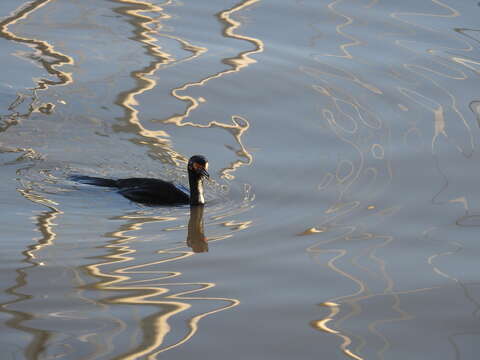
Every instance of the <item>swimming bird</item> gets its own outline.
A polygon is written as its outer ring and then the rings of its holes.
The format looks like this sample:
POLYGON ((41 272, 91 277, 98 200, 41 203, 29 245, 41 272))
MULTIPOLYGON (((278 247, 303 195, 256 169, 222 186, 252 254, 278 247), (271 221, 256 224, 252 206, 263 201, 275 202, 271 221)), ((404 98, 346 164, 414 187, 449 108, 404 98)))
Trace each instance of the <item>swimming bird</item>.
POLYGON ((76 175, 70 177, 73 181, 96 186, 117 188, 119 193, 125 197, 135 202, 153 205, 180 205, 184 204, 197 205, 203 205, 205 202, 203 188, 203 179, 209 178, 208 167, 208 161, 203 155, 194 155, 189 159, 187 167, 189 181, 190 191, 182 185, 158 179, 148 178, 139 178, 113 179, 76 175))

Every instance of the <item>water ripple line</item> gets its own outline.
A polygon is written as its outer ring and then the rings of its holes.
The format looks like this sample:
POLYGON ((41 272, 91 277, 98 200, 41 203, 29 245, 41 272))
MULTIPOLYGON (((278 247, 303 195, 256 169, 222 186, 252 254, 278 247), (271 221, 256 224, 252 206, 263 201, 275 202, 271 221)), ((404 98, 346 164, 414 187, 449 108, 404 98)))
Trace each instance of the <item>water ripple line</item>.
POLYGON ((46 41, 33 38, 22 37, 9 30, 10 26, 15 24, 20 21, 28 18, 34 12, 52 2, 52 0, 35 0, 37 1, 27 2, 11 15, 0 21, 0 37, 13 42, 22 43, 37 50, 39 55, 32 55, 32 59, 36 60, 48 73, 57 77, 59 81, 54 81, 46 79, 40 79, 37 83, 37 89, 42 90, 54 85, 65 85, 70 84, 73 80, 71 74, 57 69, 66 64, 71 65, 75 64, 73 58, 54 49, 54 46, 46 41), (55 59, 49 61, 48 58, 55 59))
POLYGON ((235 32, 241 25, 241 22, 234 20, 231 16, 235 13, 244 9, 260 1, 261 0, 246 0, 230 9, 220 12, 217 16, 220 21, 226 25, 223 31, 224 36, 238 40, 243 40, 249 42, 254 45, 254 49, 241 52, 235 57, 224 59, 223 62, 231 66, 231 69, 224 70, 198 81, 187 83, 171 91, 172 96, 184 102, 188 103, 187 108, 183 114, 172 116, 166 119, 155 120, 167 123, 171 123, 180 126, 188 125, 193 126, 200 125, 184 121, 192 112, 200 106, 200 102, 194 97, 187 95, 182 95, 179 93, 185 91, 191 87, 203 86, 209 81, 229 74, 238 72, 252 64, 258 62, 250 56, 264 51, 264 43, 259 39, 239 34, 235 32))
POLYGON ((49 331, 26 325, 35 318, 35 314, 27 311, 9 309, 14 308, 18 305, 33 299, 33 295, 21 292, 21 288, 26 288, 28 284, 28 274, 36 268, 46 264, 38 259, 36 253, 45 248, 53 245, 56 237, 55 226, 55 221, 63 212, 57 209, 51 201, 39 195, 32 193, 29 189, 19 190, 26 199, 49 209, 34 217, 36 230, 42 235, 34 244, 30 245, 21 253, 24 257, 22 261, 28 265, 15 269, 17 276, 14 285, 3 291, 14 297, 14 299, 0 304, 0 311, 12 316, 4 323, 9 327, 20 331, 31 336, 28 344, 23 351, 25 357, 29 360, 34 360, 38 359, 38 355, 42 353, 51 337, 51 333, 49 331))
MULTIPOLYGON (((141 95, 157 87, 157 82, 153 76, 158 71, 165 66, 175 63, 176 59, 170 54, 164 51, 161 46, 156 44, 159 31, 162 27, 161 20, 170 19, 170 15, 163 10, 167 6, 173 2, 168 0, 161 5, 157 5, 147 1, 127 0, 109 0, 122 6, 114 9, 115 13, 128 18, 133 27, 133 39, 143 44, 147 52, 153 59, 150 64, 136 71, 132 71, 130 75, 136 83, 135 88, 119 93, 115 102, 124 109, 124 116, 120 118, 123 123, 114 126, 114 130, 135 133, 140 137, 130 140, 136 144, 149 146, 149 155, 160 160, 164 163, 177 165, 181 162, 186 162, 186 158, 172 149, 169 133, 163 130, 154 131, 146 128, 139 119, 140 110, 136 107, 140 104, 137 98, 141 95)), ((183 42, 183 45, 192 51, 199 53, 203 50, 183 42)))
POLYGON ((26 2, 10 15, 0 21, 0 38, 13 42, 26 45, 35 51, 24 56, 40 65, 49 74, 57 77, 57 81, 44 78, 36 80, 36 86, 25 93, 17 93, 16 99, 9 105, 8 109, 9 113, 5 115, 0 115, 0 132, 6 131, 10 126, 18 124, 20 120, 28 118, 32 113, 37 111, 45 114, 49 114, 53 112, 55 105, 51 103, 39 103, 38 91, 46 90, 49 86, 64 86, 73 82, 72 74, 61 70, 61 66, 74 64, 73 58, 56 50, 53 45, 44 40, 19 36, 9 29, 10 26, 14 25, 20 21, 25 20, 36 11, 52 2, 52 0, 37 0, 30 2, 26 2), (19 106, 27 102, 26 109, 20 111, 19 106))
MULTIPOLYGON (((111 253, 101 257, 102 262, 85 266, 85 270, 94 277, 101 280, 95 284, 87 286, 92 289, 117 293, 130 293, 126 296, 118 295, 101 301, 108 306, 114 304, 145 305, 153 305, 163 310, 142 320, 141 325, 144 335, 140 344, 132 349, 116 357, 116 359, 129 360, 144 358, 155 360, 159 354, 183 345, 192 338, 199 329, 199 321, 206 317, 232 308, 240 304, 239 300, 231 298, 202 296, 197 295, 217 286, 211 282, 186 282, 175 280, 182 276, 182 272, 167 270, 152 270, 152 267, 166 265, 184 260, 194 255, 193 251, 185 250, 186 245, 178 246, 155 251, 162 259, 140 264, 127 265, 136 261, 135 255, 136 251, 132 246, 136 238, 135 234, 126 234, 130 232, 140 231, 144 224, 158 222, 171 221, 173 218, 148 218, 132 215, 118 218, 129 220, 128 224, 122 225, 118 231, 107 234, 107 237, 116 238, 109 244, 103 247, 111 253), (169 343, 167 337, 172 329, 171 320, 185 311, 193 311, 195 301, 220 302, 225 305, 189 317, 187 331, 181 338, 169 343), (148 275, 148 279, 134 280, 139 274, 148 275), (186 290, 175 291, 175 287, 190 288, 186 290), (101 268, 109 268, 108 271, 101 268)), ((218 237, 209 241, 221 240, 229 237, 218 237)))
MULTIPOLYGON (((161 32, 161 25, 158 19, 167 19, 171 17, 163 11, 163 7, 170 5, 171 1, 164 2, 161 7, 145 1, 127 0, 111 0, 126 6, 114 10, 120 14, 133 18, 131 22, 135 26, 134 39, 145 44, 147 51, 155 60, 148 67, 131 73, 137 82, 137 88, 119 94, 116 103, 125 108, 125 116, 121 119, 126 122, 126 126, 119 125, 115 127, 117 130, 132 131, 140 135, 141 139, 131 140, 141 145, 148 145, 151 149, 150 155, 163 161, 178 166, 186 162, 186 158, 172 149, 169 133, 164 130, 151 131, 146 128, 139 119, 139 110, 135 109, 138 104, 136 97, 156 87, 156 80, 152 78, 155 72, 183 62, 190 61, 204 54, 208 49, 191 44, 187 40, 161 32), (191 56, 178 60, 161 50, 160 46, 155 44, 156 40, 154 35, 170 38, 179 42, 184 50, 191 52, 191 56), (152 13, 161 13, 156 19, 148 15, 152 13)), ((228 25, 224 32, 226 36, 248 41, 258 44, 255 50, 243 52, 237 57, 225 61, 235 67, 234 69, 221 72, 196 83, 191 83, 177 89, 172 90, 172 95, 183 101, 191 101, 191 105, 180 118, 174 116, 161 122, 174 123, 179 126, 220 127, 232 133, 240 148, 238 154, 246 159, 233 162, 230 166, 221 171, 225 178, 230 179, 234 177, 230 173, 240 166, 251 163, 252 157, 239 139, 249 127, 248 121, 240 116, 232 116, 232 125, 215 121, 206 126, 183 121, 198 104, 198 100, 191 97, 183 97, 177 94, 178 91, 185 90, 190 86, 201 85, 212 79, 237 71, 251 63, 257 62, 248 56, 263 50, 263 44, 259 40, 234 33, 234 30, 240 26, 240 22, 231 19, 231 14, 260 0, 249 0, 217 16, 228 25)))
MULTIPOLYGON (((264 43, 259 39, 236 33, 236 30, 241 27, 241 22, 233 19, 232 15, 260 1, 261 0, 246 0, 228 10, 225 10, 217 14, 218 20, 225 24, 223 32, 224 36, 230 38, 249 42, 254 45, 254 49, 241 52, 235 57, 224 59, 222 62, 231 66, 231 69, 224 70, 206 77, 201 80, 187 83, 175 89, 171 90, 171 95, 179 100, 188 103, 187 107, 183 114, 174 115, 164 119, 152 120, 155 122, 161 122, 167 124, 173 124, 180 127, 185 126, 190 126, 200 128, 220 128, 226 130, 232 134, 240 149, 236 151, 236 155, 241 157, 245 160, 237 160, 233 162, 227 167, 223 168, 220 172, 223 178, 231 180, 235 177, 231 174, 239 167, 252 165, 253 157, 243 144, 241 138, 249 127, 249 121, 245 118, 239 115, 235 115, 231 116, 231 123, 226 123, 219 121, 210 121, 206 124, 195 123, 191 121, 186 120, 191 114, 195 110, 201 105, 201 101, 189 95, 181 94, 192 87, 201 87, 205 85, 210 81, 224 76, 229 74, 236 73, 256 62, 251 56, 264 51, 264 43)), ((201 53, 195 54, 198 56, 208 50, 204 49, 201 53)))

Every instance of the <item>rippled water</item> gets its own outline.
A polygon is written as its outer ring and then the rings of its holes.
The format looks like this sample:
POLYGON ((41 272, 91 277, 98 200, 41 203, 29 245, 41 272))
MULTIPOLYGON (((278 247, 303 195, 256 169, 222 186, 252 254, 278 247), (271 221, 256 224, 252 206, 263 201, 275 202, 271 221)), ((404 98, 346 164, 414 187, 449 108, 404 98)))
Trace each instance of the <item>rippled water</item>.
POLYGON ((480 119, 479 5, 475 1, 283 0, 195 0, 154 2, 130 0, 38 0, 28 2, 5 0, 0 3, 0 144, 1 246, 0 337, 1 359, 330 359, 476 359, 480 348, 479 226, 480 208, 478 139, 480 119), (213 181, 207 185, 208 204, 203 213, 190 213, 189 207, 163 208, 137 205, 109 190, 75 183, 67 179, 73 174, 113 177, 159 177, 186 184, 186 159, 197 152, 208 156, 213 181))

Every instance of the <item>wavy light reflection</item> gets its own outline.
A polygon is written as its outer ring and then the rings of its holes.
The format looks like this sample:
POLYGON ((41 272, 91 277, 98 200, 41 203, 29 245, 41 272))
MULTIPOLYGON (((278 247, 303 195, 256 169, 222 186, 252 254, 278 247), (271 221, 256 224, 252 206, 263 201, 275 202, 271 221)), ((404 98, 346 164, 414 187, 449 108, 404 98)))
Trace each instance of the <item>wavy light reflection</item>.
MULTIPOLYGON (((137 41, 144 43, 148 52, 155 60, 145 68, 131 73, 137 83, 136 88, 120 94, 116 102, 125 109, 126 114, 123 119, 127 125, 114 127, 119 130, 137 133, 142 138, 131 140, 137 144, 149 146, 151 150, 150 155, 161 160, 162 162, 177 165, 184 165, 187 159, 172 148, 169 134, 163 130, 149 130, 140 122, 137 97, 155 88, 157 84, 153 76, 158 71, 180 63, 190 61, 204 54, 208 49, 196 46, 183 39, 171 35, 160 33, 161 27, 159 20, 171 17, 164 12, 163 8, 145 1, 125 0, 116 0, 114 1, 129 6, 118 8, 115 11, 132 19, 131 23, 135 26, 134 36, 137 41), (163 51, 160 46, 155 44, 156 39, 154 35, 174 39, 180 43, 183 49, 193 53, 190 57, 180 60, 176 60, 169 54, 163 51), (151 13, 159 15, 152 18, 151 13)), ((254 50, 242 52, 236 57, 224 60, 227 64, 232 65, 233 69, 223 71, 208 77, 198 82, 190 83, 177 89, 172 90, 172 96, 190 103, 185 113, 179 116, 174 116, 162 121, 166 123, 173 123, 178 126, 192 126, 202 128, 222 128, 232 134, 240 149, 235 153, 245 159, 235 161, 221 171, 223 177, 230 180, 233 178, 232 172, 242 165, 251 165, 253 157, 244 146, 241 138, 249 127, 248 120, 240 116, 232 116, 231 124, 216 121, 212 121, 205 125, 184 121, 199 104, 198 100, 192 97, 179 95, 178 91, 183 91, 193 86, 202 86, 210 80, 238 71, 256 61, 248 56, 263 51, 263 44, 260 40, 233 33, 241 24, 231 18, 232 14, 260 0, 249 0, 229 10, 221 12, 217 17, 227 25, 224 31, 225 36, 248 41, 257 45, 254 50)), ((162 6, 166 6, 172 2, 168 1, 162 6)))
MULTIPOLYGON (((121 359, 156 359, 159 354, 177 347, 185 343, 195 335, 199 328, 199 323, 202 318, 233 308, 240 303, 238 299, 206 296, 199 295, 216 286, 211 282, 190 282, 174 281, 182 276, 182 272, 166 270, 151 270, 176 262, 182 261, 194 255, 193 251, 187 250, 186 244, 156 251, 160 260, 134 265, 127 265, 136 262, 134 244, 136 238, 133 232, 141 230, 146 223, 161 223, 175 220, 175 218, 151 217, 139 216, 131 214, 118 219, 129 220, 128 224, 123 225, 119 230, 107 235, 117 239, 104 247, 112 254, 101 257, 106 261, 96 264, 85 266, 87 272, 101 281, 93 285, 94 290, 111 291, 117 293, 134 294, 126 296, 117 296, 104 300, 104 304, 153 305, 161 310, 141 320, 139 325, 143 332, 142 342, 133 349, 116 358, 121 359), (175 316, 188 311, 187 331, 184 336, 174 341, 169 338, 175 316), (204 301, 225 304, 210 310, 194 315, 190 312, 195 312, 195 304, 199 301, 204 301), (140 275, 148 279, 135 280, 140 275), (188 288, 177 292, 175 288, 188 288)), ((228 238, 228 236, 222 236, 208 240, 213 241, 228 238)))
POLYGON ((244 9, 260 1, 261 0, 247 0, 230 9, 220 12, 217 16, 220 21, 226 25, 223 31, 224 36, 234 39, 248 41, 254 45, 255 49, 242 52, 236 57, 224 59, 225 63, 231 65, 232 69, 222 71, 196 82, 187 83, 181 87, 172 90, 171 94, 178 99, 188 103, 186 111, 180 115, 175 115, 161 121, 168 123, 172 123, 178 126, 183 126, 187 125, 201 127, 210 127, 207 125, 202 125, 184 121, 192 112, 200 106, 201 102, 191 96, 178 94, 189 89, 190 87, 203 86, 211 80, 222 77, 229 74, 238 72, 251 64, 256 63, 256 60, 251 58, 250 56, 264 51, 264 43, 259 39, 235 33, 235 31, 241 26, 241 22, 234 20, 231 16, 235 13, 244 9))
POLYGON ((20 190, 21 194, 27 199, 33 202, 47 207, 49 210, 42 212, 34 218, 36 230, 42 235, 35 244, 30 245, 26 250, 22 252, 24 259, 21 261, 27 265, 16 269, 17 276, 15 285, 3 291, 11 296, 15 299, 0 304, 0 311, 11 316, 11 318, 5 322, 8 327, 18 330, 23 333, 28 334, 31 338, 23 352, 27 360, 35 360, 43 352, 51 338, 51 331, 40 329, 27 325, 31 320, 35 319, 35 314, 29 311, 16 310, 17 307, 23 303, 33 299, 34 296, 24 292, 29 283, 29 275, 37 268, 46 264, 37 258, 36 254, 45 248, 53 245, 56 237, 55 228, 55 221, 62 212, 55 208, 49 200, 28 190, 20 190))
POLYGON ((29 55, 29 58, 39 63, 48 73, 57 77, 59 81, 54 81, 46 79, 42 79, 37 82, 38 87, 35 89, 46 89, 50 85, 65 85, 72 82, 72 78, 71 74, 57 69, 66 64, 74 65, 73 59, 69 56, 55 50, 53 46, 46 41, 30 38, 20 36, 10 31, 8 27, 26 19, 34 12, 52 2, 52 0, 38 0, 24 5, 10 16, 0 22, 0 37, 10 41, 24 44, 36 50, 36 53, 29 55), (51 58, 55 59, 52 62, 51 58))
POLYGON ((71 73, 60 70, 61 67, 67 64, 71 65, 75 64, 73 58, 56 50, 53 45, 44 40, 25 37, 16 34, 9 29, 12 26, 23 20, 25 20, 36 11, 52 2, 52 0, 36 0, 22 5, 19 9, 15 11, 9 16, 0 21, 0 38, 17 43, 23 44, 33 49, 34 53, 28 53, 16 54, 36 63, 37 63, 51 75, 55 76, 58 80, 52 80, 44 78, 36 80, 36 87, 29 90, 28 94, 19 93, 16 98, 9 106, 9 115, 0 115, 0 132, 7 130, 11 126, 17 124, 20 119, 28 118, 34 112, 41 112, 47 114, 51 113, 54 109, 55 105, 48 103, 39 103, 37 92, 46 89, 50 86, 63 86, 72 83, 73 79, 71 73), (25 109, 19 110, 20 105, 25 105, 25 109))
MULTIPOLYGON (((459 11, 440 1, 431 0, 431 12, 403 12, 399 10, 389 14, 375 0, 354 10, 340 0, 334 0, 326 7, 336 21, 337 51, 325 52, 321 49, 311 57, 317 64, 299 67, 301 71, 313 80, 312 88, 318 95, 321 129, 341 147, 336 161, 330 159, 321 165, 323 176, 318 185, 318 190, 329 199, 328 205, 320 216, 321 220, 306 227, 299 235, 322 239, 306 249, 312 258, 348 284, 351 289, 350 294, 330 298, 319 303, 321 309, 328 309, 328 313, 310 324, 314 329, 339 337, 342 353, 353 359, 386 358, 396 342, 388 334, 385 325, 414 320, 418 315, 404 309, 408 297, 417 294, 430 294, 455 282, 477 313, 479 308, 467 285, 438 267, 436 262, 459 253, 464 246, 445 241, 456 249, 432 254, 414 268, 424 270, 423 276, 441 276, 451 282, 437 287, 415 287, 399 290, 400 275, 388 270, 391 252, 411 235, 406 230, 404 239, 389 233, 384 224, 409 210, 410 203, 398 197, 399 203, 391 204, 391 193, 398 190, 394 185, 406 178, 401 172, 402 159, 398 160, 396 169, 391 150, 399 146, 392 135, 400 133, 406 153, 419 159, 410 162, 428 160, 419 168, 433 166, 440 181, 440 191, 433 190, 431 204, 464 204, 466 214, 456 224, 477 223, 476 213, 469 211, 467 194, 447 192, 456 181, 456 173, 448 173, 446 162, 442 164, 442 157, 457 152, 464 162, 472 158, 476 144, 468 114, 462 107, 464 100, 456 96, 457 88, 475 80, 479 68, 474 56, 465 56, 477 49, 469 40, 478 41, 466 32, 465 38, 439 30, 434 21, 461 16, 459 11), (362 16, 361 11, 376 8, 396 21, 392 24, 382 23, 382 34, 377 37, 365 30, 366 21, 362 16), (386 42, 372 47, 375 54, 392 52, 393 56, 381 57, 382 66, 377 66, 378 58, 369 55, 369 40, 379 37, 386 42), (431 133, 430 148, 422 148, 423 141, 431 133), (370 68, 377 72, 369 79, 364 79, 370 68), (376 305, 384 306, 381 310, 371 308, 376 305), (426 44, 431 39, 440 40, 426 44)), ((477 101, 473 99, 468 106, 478 122, 477 101)), ((454 338, 456 333, 448 337, 456 353, 461 354, 454 338)), ((430 229, 418 237, 427 242, 430 229)), ((414 209, 418 213, 428 213, 431 208, 414 209)), ((424 216, 436 224, 439 220, 424 216)))
MULTIPOLYGON (((130 73, 136 83, 136 88, 120 93, 117 98, 116 103, 124 109, 125 115, 121 120, 126 124, 114 126, 116 130, 129 132, 137 134, 140 138, 135 138, 130 141, 140 145, 147 145, 150 149, 151 156, 158 158, 163 162, 178 165, 178 160, 185 162, 185 158, 172 149, 169 134, 162 130, 155 131, 147 129, 142 123, 139 118, 138 102, 137 97, 155 88, 157 83, 153 76, 161 68, 176 61, 173 57, 156 44, 157 40, 156 36, 161 26, 160 20, 170 18, 162 7, 146 1, 126 0, 111 0, 124 6, 114 9, 118 14, 126 17, 133 26, 134 39, 144 44, 148 53, 154 60, 146 67, 130 73)), ((169 5, 172 1, 166 1, 163 6, 169 5)), ((190 46, 195 51, 202 51, 190 46)))
POLYGON ((264 51, 264 45, 261 40, 236 33, 235 31, 241 26, 241 22, 233 19, 232 15, 260 1, 261 0, 247 0, 230 9, 221 12, 216 16, 225 26, 223 33, 225 37, 246 41, 254 44, 254 49, 241 52, 235 57, 224 59, 224 63, 229 65, 233 68, 224 70, 195 82, 190 82, 182 86, 171 91, 172 96, 188 104, 184 114, 174 115, 166 119, 158 120, 166 124, 174 124, 178 126, 190 126, 200 128, 220 128, 224 129, 232 134, 240 149, 236 151, 236 155, 243 157, 245 159, 235 161, 225 168, 221 170, 222 177, 230 180, 234 178, 232 174, 238 167, 251 165, 253 159, 252 155, 248 152, 241 140, 242 135, 248 130, 249 126, 248 120, 238 115, 231 116, 232 124, 215 121, 210 121, 206 124, 195 123, 191 121, 186 121, 193 111, 197 109, 201 105, 202 101, 194 97, 180 93, 186 92, 189 88, 205 86, 210 81, 230 74, 239 72, 244 68, 257 62, 250 56, 264 51))

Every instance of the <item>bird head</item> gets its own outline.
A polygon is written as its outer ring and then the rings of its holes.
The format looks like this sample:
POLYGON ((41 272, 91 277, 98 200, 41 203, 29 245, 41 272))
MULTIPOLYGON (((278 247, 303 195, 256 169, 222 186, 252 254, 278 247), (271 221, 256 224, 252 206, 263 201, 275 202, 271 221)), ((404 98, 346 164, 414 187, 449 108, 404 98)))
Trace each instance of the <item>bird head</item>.
POLYGON ((189 160, 188 164, 188 168, 189 172, 192 172, 201 178, 209 178, 208 167, 208 161, 204 156, 200 155, 193 155, 189 160))

